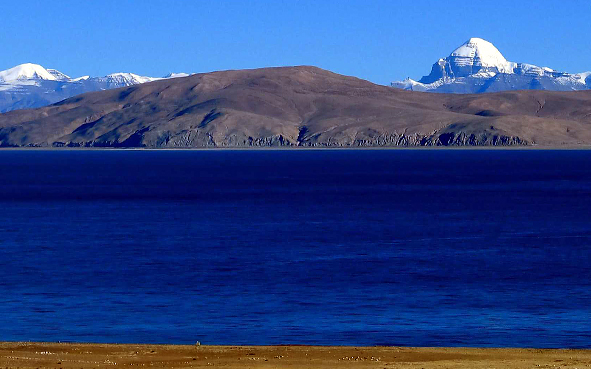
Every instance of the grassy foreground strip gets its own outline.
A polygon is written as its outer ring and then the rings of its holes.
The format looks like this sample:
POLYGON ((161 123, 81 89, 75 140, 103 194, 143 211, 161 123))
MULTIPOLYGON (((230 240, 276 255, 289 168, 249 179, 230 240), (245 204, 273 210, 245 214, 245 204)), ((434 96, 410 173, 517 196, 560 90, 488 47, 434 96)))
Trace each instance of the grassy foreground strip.
POLYGON ((490 349, 470 348, 411 348, 389 347, 328 347, 306 346, 214 346, 79 344, 45 343, 7 343, 0 343, 0 368, 103 368, 126 367, 167 368, 201 368, 212 367, 237 368, 425 368, 580 368, 591 367, 591 350, 490 349))

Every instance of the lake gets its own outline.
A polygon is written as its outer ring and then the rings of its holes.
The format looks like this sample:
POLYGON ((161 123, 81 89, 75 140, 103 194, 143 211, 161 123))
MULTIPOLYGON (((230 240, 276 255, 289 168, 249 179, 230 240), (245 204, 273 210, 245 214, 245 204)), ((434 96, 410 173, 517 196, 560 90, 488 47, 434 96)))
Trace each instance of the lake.
POLYGON ((251 150, 180 151, 102 150, 0 150, 0 340, 134 343, 275 344, 518 347, 591 347, 591 151, 579 150, 251 150))

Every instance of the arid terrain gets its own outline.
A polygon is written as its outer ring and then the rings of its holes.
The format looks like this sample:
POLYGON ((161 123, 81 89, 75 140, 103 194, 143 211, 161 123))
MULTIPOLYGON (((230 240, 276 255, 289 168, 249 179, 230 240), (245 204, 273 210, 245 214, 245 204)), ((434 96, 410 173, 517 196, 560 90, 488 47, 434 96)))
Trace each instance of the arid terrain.
POLYGON ((152 82, 125 88, 83 94, 44 108, 14 111, 0 115, 0 147, 140 147, 155 148, 266 147, 271 146, 296 147, 499 146, 528 145, 561 147, 591 145, 591 91, 563 92, 535 91, 513 91, 474 95, 434 94, 400 90, 337 74, 314 67, 304 66, 216 72, 152 82))
POLYGON ((0 343, 0 368, 101 368, 124 367, 175 368, 207 367, 240 368, 422 368, 550 368, 585 368, 591 366, 591 350, 489 349, 465 348, 409 348, 387 347, 331 347, 285 346, 254 347, 242 346, 183 346, 161 345, 112 345, 90 344, 28 343, 0 343))

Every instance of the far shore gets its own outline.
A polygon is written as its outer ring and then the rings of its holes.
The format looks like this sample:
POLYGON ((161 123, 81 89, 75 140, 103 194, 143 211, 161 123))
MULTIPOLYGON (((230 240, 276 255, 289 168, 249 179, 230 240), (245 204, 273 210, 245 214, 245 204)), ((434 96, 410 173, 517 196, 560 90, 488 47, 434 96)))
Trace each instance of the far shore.
POLYGON ((229 346, 169 345, 101 344, 57 343, 5 342, 0 344, 0 368, 110 368, 117 367, 190 368, 221 367, 230 369, 255 368, 316 368, 320 369, 339 368, 419 368, 423 369, 438 368, 554 368, 585 368, 591 366, 591 350, 551 349, 521 349, 469 348, 443 348, 312 346, 229 346))
POLYGON ((518 146, 513 146, 407 146, 402 146, 348 147, 314 147, 296 146, 290 147, 286 146, 268 147, 206 147, 184 148, 165 148, 143 147, 35 147, 0 147, 0 151, 107 151, 327 151, 331 150, 338 151, 386 150, 406 151, 437 150, 456 150, 460 151, 481 150, 503 150, 516 151, 539 150, 565 151, 580 150, 591 150, 591 145, 568 145, 560 146, 528 145, 518 146))

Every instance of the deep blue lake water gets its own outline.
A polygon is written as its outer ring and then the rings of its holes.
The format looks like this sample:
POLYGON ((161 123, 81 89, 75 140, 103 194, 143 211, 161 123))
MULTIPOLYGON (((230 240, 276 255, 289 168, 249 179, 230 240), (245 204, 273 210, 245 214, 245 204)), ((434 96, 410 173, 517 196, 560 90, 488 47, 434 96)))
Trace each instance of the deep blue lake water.
POLYGON ((346 345, 591 347, 591 151, 485 150, 104 151, 38 151, 0 150, 0 340, 169 343, 242 344, 301 344, 346 345))

